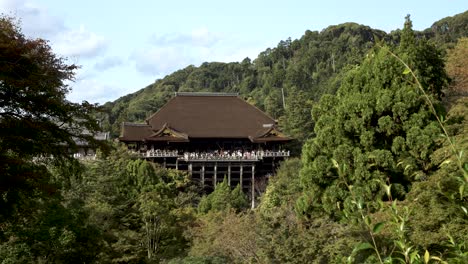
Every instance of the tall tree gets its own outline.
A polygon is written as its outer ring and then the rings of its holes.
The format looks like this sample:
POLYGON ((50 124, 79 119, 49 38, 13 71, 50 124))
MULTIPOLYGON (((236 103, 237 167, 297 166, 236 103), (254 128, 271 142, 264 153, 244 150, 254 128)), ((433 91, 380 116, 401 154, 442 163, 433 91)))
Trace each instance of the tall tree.
POLYGON ((286 108, 285 113, 280 120, 280 125, 288 135, 299 141, 301 146, 305 141, 306 139, 310 138, 313 133, 313 127, 314 125, 311 114, 312 105, 312 101, 306 92, 300 90, 294 87, 289 89, 288 94, 286 101, 286 108))
POLYGON ((75 65, 68 65, 64 60, 53 53, 46 40, 38 39, 31 39, 24 36, 14 19, 7 17, 0 17, 0 167, 0 217, 8 214, 11 207, 17 201, 21 191, 30 193, 34 190, 39 190, 51 192, 47 187, 47 170, 41 160, 51 157, 56 161, 69 157, 69 153, 76 148, 76 139, 80 138, 87 141, 94 142, 91 134, 82 133, 83 130, 94 131, 98 129, 97 123, 90 117, 90 113, 96 109, 88 103, 79 104, 69 102, 65 97, 69 90, 67 83, 73 80, 75 65))
MULTIPOLYGON (((436 140, 439 133, 439 128, 421 92, 415 84, 411 75, 405 73, 404 65, 390 55, 387 47, 375 49, 360 66, 357 66, 347 74, 336 96, 327 94, 321 98, 320 102, 313 110, 316 138, 309 140, 303 148, 303 167, 300 173, 305 194, 298 200, 298 207, 304 214, 309 215, 314 212, 323 212, 337 218, 345 217, 355 205, 357 199, 367 203, 371 208, 376 199, 382 197, 384 193, 381 187, 382 182, 393 184, 393 198, 403 199, 412 182, 425 179, 434 168, 430 161, 430 155, 437 147, 436 140)), ((448 80, 443 68, 443 63, 436 49, 423 41, 417 43, 408 16, 402 34, 402 42, 395 52, 413 68, 433 100, 437 99, 448 80), (431 65, 432 69, 426 69, 426 65, 431 65)))
POLYGON ((78 140, 95 144, 92 134, 99 127, 90 114, 96 107, 85 102, 81 104, 68 102, 65 97, 69 90, 67 83, 73 80, 75 65, 68 65, 64 60, 53 53, 46 40, 32 39, 23 35, 18 23, 11 17, 0 16, 0 227, 0 259, 6 263, 73 262, 81 263, 93 261, 98 253, 100 239, 96 235, 96 226, 85 224, 87 217, 80 199, 70 199, 64 202, 60 187, 68 185, 66 175, 70 176, 72 172, 52 178, 51 165, 65 164, 72 160, 71 153, 76 150, 78 140))
POLYGON ((133 157, 128 151, 125 146, 121 146, 104 158, 88 162, 82 176, 81 182, 74 187, 75 191, 80 193, 89 212, 88 224, 98 226, 104 244, 101 248, 98 262, 106 263, 110 262, 131 263, 156 262, 176 256, 181 256, 188 245, 183 235, 185 229, 191 221, 191 216, 194 211, 191 206, 194 202, 194 195, 189 189, 189 180, 186 173, 174 170, 167 170, 133 157))

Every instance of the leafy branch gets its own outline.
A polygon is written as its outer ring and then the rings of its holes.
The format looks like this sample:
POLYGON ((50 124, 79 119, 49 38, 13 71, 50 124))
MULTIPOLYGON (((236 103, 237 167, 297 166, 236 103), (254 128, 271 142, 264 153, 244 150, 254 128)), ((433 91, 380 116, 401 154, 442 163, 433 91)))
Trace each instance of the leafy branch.
POLYGON ((444 125, 442 120, 439 116, 430 97, 426 92, 423 87, 418 78, 414 72, 409 65, 398 56, 386 47, 381 47, 393 57, 399 61, 400 63, 404 65, 405 69, 403 74, 408 75, 406 74, 411 74, 411 75, 415 81, 418 88, 422 93, 428 106, 429 106, 430 110, 435 117, 446 138, 453 153, 457 161, 457 165, 460 171, 463 173, 464 181, 460 187, 460 195, 462 200, 464 196, 464 188, 468 182, 468 165, 462 161, 464 153, 463 150, 457 151, 456 147, 447 130, 444 125))

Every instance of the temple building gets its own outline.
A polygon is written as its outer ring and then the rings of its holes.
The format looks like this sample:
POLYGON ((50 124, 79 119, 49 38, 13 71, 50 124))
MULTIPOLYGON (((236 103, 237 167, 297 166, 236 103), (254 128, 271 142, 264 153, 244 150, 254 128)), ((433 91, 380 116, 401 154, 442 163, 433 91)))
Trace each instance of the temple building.
POLYGON ((249 192, 254 207, 255 193, 261 191, 265 186, 269 176, 273 174, 279 162, 289 155, 289 151, 284 148, 284 144, 292 140, 277 129, 275 121, 259 109, 240 98, 237 94, 215 93, 183 93, 179 92, 158 111, 151 116, 142 124, 124 122, 119 140, 126 144, 128 148, 138 153, 142 158, 159 163, 164 167, 187 171, 193 180, 198 182, 207 191, 213 190, 214 186, 225 178, 231 186, 241 185, 242 189, 249 192))
MULTIPOLYGON (((96 146, 94 146, 87 141, 82 139, 74 138, 75 143, 77 147, 77 149, 73 151, 72 155, 75 158, 83 160, 88 159, 95 159, 96 157, 96 146)), ((110 133, 108 132, 97 132, 93 134, 93 138, 98 141, 106 141, 110 139, 110 133)), ((85 130, 81 133, 91 135, 90 131, 85 130)))

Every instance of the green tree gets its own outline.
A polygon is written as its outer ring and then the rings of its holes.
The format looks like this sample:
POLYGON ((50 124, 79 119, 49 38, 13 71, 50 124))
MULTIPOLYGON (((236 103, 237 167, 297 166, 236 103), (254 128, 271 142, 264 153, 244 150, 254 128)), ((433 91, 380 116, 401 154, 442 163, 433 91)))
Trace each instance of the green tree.
POLYGON ((244 263, 259 262, 257 252, 257 245, 256 241, 257 235, 255 228, 255 216, 251 213, 237 213, 232 209, 228 209, 223 211, 211 211, 206 214, 200 215, 197 219, 196 224, 191 227, 188 232, 192 241, 189 256, 194 257, 203 257, 211 259, 216 258, 226 259, 226 263, 244 263))
POLYGON ((306 92, 300 90, 294 87, 293 87, 288 90, 288 95, 286 101, 286 110, 284 116, 280 120, 280 124, 286 134, 291 137, 298 141, 300 146, 309 138, 313 135, 314 122, 311 115, 311 112, 313 104, 312 101, 306 92))
POLYGON ((151 261, 159 261, 164 258, 182 255, 186 247, 186 242, 182 235, 184 230, 180 223, 184 221, 176 218, 181 214, 176 214, 177 205, 176 200, 177 192, 174 184, 168 183, 159 183, 159 184, 147 186, 138 198, 138 208, 140 213, 143 226, 143 243, 146 247, 147 259, 151 261))
POLYGON ((198 210, 201 213, 207 213, 210 211, 222 211, 228 209, 234 209, 239 210, 247 208, 249 204, 246 195, 242 191, 239 184, 235 189, 231 189, 225 177, 222 183, 217 184, 214 191, 210 194, 206 196, 203 196, 199 203, 198 210))
POLYGON ((342 257, 349 255, 358 238, 354 235, 352 226, 335 223, 326 217, 317 217, 310 221, 302 221, 295 212, 295 202, 302 192, 299 174, 301 167, 301 161, 297 158, 291 158, 282 163, 275 176, 270 179, 267 189, 256 212, 256 220, 255 225, 256 231, 257 251, 262 263, 340 263, 342 257))
POLYGON ((284 111, 282 103, 282 99, 281 90, 276 88, 267 96, 266 96, 264 104, 265 108, 265 110, 272 118, 276 119, 280 117, 284 111))
POLYGON ((300 195, 302 191, 299 174, 301 163, 300 159, 296 158, 291 158, 281 163, 281 164, 275 176, 270 178, 267 188, 261 199, 261 202, 259 206, 259 211, 264 215, 268 215, 276 210, 276 208, 286 205, 290 208, 293 208, 295 202, 300 195))
POLYGON ((65 172, 65 167, 80 169, 79 166, 69 166, 69 163, 75 164, 70 154, 77 149, 76 140, 82 140, 97 145, 92 135, 99 127, 91 115, 97 108, 85 102, 81 104, 68 102, 65 97, 69 90, 67 83, 73 80, 75 65, 68 65, 64 59, 55 55, 46 40, 29 38, 23 35, 18 23, 11 17, 0 16, 0 210, 0 259, 6 263, 39 263, 43 262, 60 263, 67 262, 76 263, 91 262, 96 259, 101 242, 96 226, 87 224, 87 212, 80 198, 61 191, 70 186, 78 173, 71 171, 58 176, 55 172, 65 172))
POLYGON ((18 200, 21 192, 30 193, 39 190, 47 193, 52 191, 52 186, 48 185, 49 174, 44 162, 49 160, 58 161, 69 158, 69 154, 77 149, 76 142, 77 138, 96 144, 91 134, 82 131, 94 132, 98 129, 97 122, 91 118, 91 113, 97 109, 88 103, 78 104, 70 102, 64 98, 69 91, 67 82, 73 80, 75 65, 67 65, 64 59, 55 55, 45 40, 39 39, 30 39, 23 35, 19 26, 12 18, 1 16, 0 21, 0 85, 0 213, 0 218, 11 213, 12 207, 18 200))
MULTIPOLYGON (((436 168, 430 161, 430 155, 438 147, 437 140, 440 129, 425 100, 411 76, 407 75, 403 64, 388 54, 388 47, 374 49, 360 66, 356 67, 348 73, 336 95, 326 95, 321 98, 320 102, 313 110, 316 138, 309 140, 303 148, 303 167, 301 171, 301 179, 305 193, 298 201, 298 207, 306 216, 316 212, 323 212, 336 218, 349 217, 358 200, 372 208, 375 201, 385 195, 381 187, 382 182, 392 183, 393 198, 403 199, 414 181, 424 180, 436 168)), ((401 44, 397 50, 397 55, 408 60, 408 64, 414 66, 419 77, 424 80, 433 99, 437 99, 447 80, 439 54, 434 48, 425 42, 417 43, 412 35, 411 22, 407 17, 401 44), (428 64, 435 70, 422 69, 428 64), (415 54, 426 54, 426 56, 415 56, 415 54)))
POLYGON ((118 146, 109 155, 96 160, 87 162, 80 181, 73 187, 83 198, 85 206, 89 213, 88 224, 99 227, 99 232, 104 245, 100 248, 100 253, 96 261, 100 262, 134 263, 163 261, 176 256, 183 256, 188 246, 188 242, 183 236, 184 229, 193 221, 192 216, 195 212, 192 206, 196 199, 189 184, 189 180, 186 174, 175 170, 167 170, 149 162, 133 157, 124 146, 118 146))

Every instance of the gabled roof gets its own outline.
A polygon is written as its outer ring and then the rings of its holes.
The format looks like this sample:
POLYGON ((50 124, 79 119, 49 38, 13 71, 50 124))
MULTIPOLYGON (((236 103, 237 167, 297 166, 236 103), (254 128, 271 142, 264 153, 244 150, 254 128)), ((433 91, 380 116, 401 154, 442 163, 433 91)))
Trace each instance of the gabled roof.
MULTIPOLYGON (((271 118, 259 109, 243 100, 235 94, 203 93, 179 93, 171 99, 157 112, 148 118, 145 125, 125 124, 124 125, 121 141, 128 141, 129 139, 175 141, 170 139, 186 140, 190 138, 241 138, 253 140, 263 135, 275 125, 275 120, 271 118), (162 131, 166 131, 166 136, 162 137, 162 131), (171 138, 164 138, 167 136, 171 138)), ((271 137, 264 137, 261 142, 272 141, 287 141, 291 139, 281 134, 275 138, 271 137)))
POLYGON ((258 143, 276 141, 284 141, 291 140, 291 138, 287 136, 283 133, 279 131, 276 127, 272 126, 272 127, 261 130, 257 135, 253 136, 249 136, 249 139, 253 142, 258 143))
POLYGON ((150 136, 145 138, 146 141, 160 141, 179 142, 189 142, 187 134, 179 132, 175 130, 170 127, 166 123, 161 129, 155 132, 150 136))

